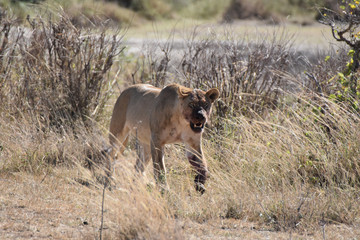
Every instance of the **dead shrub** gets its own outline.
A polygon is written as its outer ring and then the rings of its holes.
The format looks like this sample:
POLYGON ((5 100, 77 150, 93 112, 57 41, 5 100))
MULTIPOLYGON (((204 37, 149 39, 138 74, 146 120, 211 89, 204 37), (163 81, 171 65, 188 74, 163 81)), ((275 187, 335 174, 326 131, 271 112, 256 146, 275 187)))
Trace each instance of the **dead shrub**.
POLYGON ((187 79, 185 84, 192 87, 201 88, 205 88, 216 87, 220 89, 221 95, 221 100, 215 106, 216 112, 222 116, 235 116, 239 114, 248 115, 258 114, 262 115, 266 109, 276 106, 278 101, 282 94, 281 89, 285 90, 288 86, 286 80, 281 73, 292 71, 292 63, 291 40, 284 40, 290 38, 283 32, 275 32, 275 33, 260 37, 256 41, 249 43, 242 40, 234 40, 229 34, 227 40, 215 40, 207 39, 200 41, 189 41, 187 49, 184 52, 181 62, 181 70, 183 75, 187 79))
POLYGON ((72 125, 78 120, 87 122, 88 116, 96 120, 101 116, 105 104, 112 92, 111 88, 113 83, 109 71, 123 49, 121 38, 117 32, 111 36, 106 35, 106 28, 99 31, 81 30, 76 28, 65 14, 62 14, 58 21, 53 22, 50 18, 46 21, 41 18, 29 19, 30 29, 18 28, 10 21, 5 18, 1 19, 2 30, 0 39, 2 43, 0 68, 2 75, 0 94, 4 109, 13 114, 29 114, 35 122, 41 122, 48 126, 72 125))

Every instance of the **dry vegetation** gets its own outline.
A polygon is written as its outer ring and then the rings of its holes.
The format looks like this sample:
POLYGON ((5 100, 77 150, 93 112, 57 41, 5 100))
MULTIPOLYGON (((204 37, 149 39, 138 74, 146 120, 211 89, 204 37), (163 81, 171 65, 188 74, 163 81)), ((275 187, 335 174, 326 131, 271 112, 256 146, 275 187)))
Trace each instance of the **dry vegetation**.
POLYGON ((318 12, 317 8, 321 7, 325 7, 333 10, 338 9, 338 6, 341 1, 335 0, 275 0, 271 1, 261 0, 232 0, 223 15, 223 19, 226 21, 232 21, 238 19, 257 19, 269 21, 272 23, 277 23, 289 20, 293 22, 302 24, 303 25, 307 25, 312 23, 314 18, 319 19, 320 15, 318 12))
POLYGON ((0 3, 0 8, 11 9, 13 13, 22 20, 26 19, 27 15, 34 16, 59 6, 61 6, 68 15, 73 23, 78 26, 87 26, 96 25, 108 19, 112 20, 113 24, 122 24, 135 26, 141 25, 148 20, 164 20, 184 18, 189 19, 199 19, 231 21, 238 19, 253 19, 264 20, 273 23, 278 23, 289 20, 293 22, 306 25, 314 23, 315 18, 320 18, 316 7, 325 7, 331 9, 336 9, 339 0, 274 0, 270 1, 264 0, 224 0, 220 1, 214 0, 114 0, 19 0, 15 1, 11 0, 3 0, 0 3))
POLYGON ((111 187, 106 189, 103 216, 102 238, 107 239, 263 239, 350 239, 359 237, 360 138, 359 111, 352 107, 353 99, 347 101, 331 100, 327 97, 337 91, 336 77, 329 82, 343 67, 347 55, 335 52, 325 55, 306 57, 295 51, 288 36, 281 31, 256 39, 251 43, 229 33, 211 33, 206 38, 196 30, 187 37, 183 48, 175 51, 171 39, 154 47, 140 57, 125 55, 120 35, 110 36, 105 29, 99 32, 80 30, 64 15, 56 21, 38 19, 30 20, 32 29, 24 31, 5 15, 1 15, 0 50, 0 96, 2 104, 0 108, 0 235, 6 238, 57 238, 90 239, 99 238, 102 214, 101 210, 104 178, 103 168, 104 156, 101 152, 106 145, 107 126, 113 100, 112 91, 116 90, 114 78, 121 84, 130 84, 134 82, 146 82, 161 86, 175 81, 191 87, 203 88, 216 87, 221 90, 221 98, 214 107, 213 119, 205 133, 204 150, 211 173, 206 192, 202 197, 193 188, 192 169, 184 159, 184 151, 181 145, 167 148, 166 158, 170 191, 162 196, 154 187, 151 166, 146 177, 139 177, 134 170, 135 151, 128 151, 115 165, 111 187))

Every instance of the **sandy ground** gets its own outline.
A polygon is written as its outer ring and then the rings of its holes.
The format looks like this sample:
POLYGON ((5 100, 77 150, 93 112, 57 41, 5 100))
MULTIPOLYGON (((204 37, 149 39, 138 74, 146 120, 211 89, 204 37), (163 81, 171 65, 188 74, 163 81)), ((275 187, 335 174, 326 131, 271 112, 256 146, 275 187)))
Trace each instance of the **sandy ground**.
MULTIPOLYGON (((53 176, 35 176, 23 174, 19 174, 0 178, 0 239, 99 239, 99 231, 101 219, 101 191, 78 184, 69 179, 53 176)), ((360 226, 330 225, 320 226, 316 229, 301 232, 301 234, 294 232, 275 232, 246 220, 224 219, 219 218, 200 223, 184 219, 177 220, 182 233, 186 239, 282 239, 360 239, 360 226)), ((104 233, 105 239, 117 239, 117 227, 116 222, 111 222, 111 217, 105 221, 104 233)))

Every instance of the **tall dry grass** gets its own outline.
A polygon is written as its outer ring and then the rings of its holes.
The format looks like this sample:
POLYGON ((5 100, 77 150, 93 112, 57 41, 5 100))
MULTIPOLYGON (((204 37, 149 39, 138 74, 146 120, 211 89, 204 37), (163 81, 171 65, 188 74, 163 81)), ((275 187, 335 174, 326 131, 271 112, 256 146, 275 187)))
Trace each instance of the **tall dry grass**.
POLYGON ((359 208, 358 210, 359 198, 358 194, 360 170, 358 162, 359 148, 358 118, 349 111, 334 103, 322 98, 329 106, 327 117, 316 114, 313 110, 319 106, 311 103, 309 99, 302 98, 302 103, 290 105, 285 108, 272 110, 266 119, 262 118, 257 119, 245 117, 228 118, 223 121, 225 131, 220 137, 215 131, 211 131, 204 143, 204 151, 208 161, 211 175, 208 185, 208 192, 203 197, 199 197, 191 188, 191 168, 181 160, 183 152, 172 148, 169 159, 176 159, 175 163, 167 162, 170 174, 169 179, 172 189, 169 199, 173 211, 179 216, 201 222, 220 217, 227 218, 246 219, 268 225, 273 229, 282 231, 312 229, 320 228, 320 224, 358 224, 359 208), (330 133, 325 129, 325 125, 330 126, 330 133))
POLYGON ((171 44, 172 40, 154 45, 159 51, 147 51, 150 57, 142 58, 142 64, 138 64, 129 82, 167 83, 174 80, 188 86, 201 88, 218 87, 221 91, 221 98, 214 106, 215 114, 212 125, 205 134, 204 151, 209 163, 211 173, 208 194, 200 198, 191 188, 191 168, 183 158, 183 150, 171 147, 168 158, 169 180, 173 190, 168 197, 168 203, 175 215, 181 218, 202 222, 215 218, 228 218, 247 219, 268 225, 272 230, 291 231, 302 231, 306 229, 319 229, 325 225, 342 223, 351 225, 359 223, 358 194, 360 171, 358 162, 359 154, 358 112, 346 103, 331 100, 327 97, 337 89, 331 80, 343 68, 347 52, 340 47, 339 54, 329 48, 329 52, 305 56, 294 48, 286 33, 278 31, 272 34, 262 36, 250 42, 245 38, 224 34, 205 36, 198 32, 193 33, 183 47, 176 51, 172 50, 179 46, 171 44), (325 60, 327 54, 331 56, 325 60))

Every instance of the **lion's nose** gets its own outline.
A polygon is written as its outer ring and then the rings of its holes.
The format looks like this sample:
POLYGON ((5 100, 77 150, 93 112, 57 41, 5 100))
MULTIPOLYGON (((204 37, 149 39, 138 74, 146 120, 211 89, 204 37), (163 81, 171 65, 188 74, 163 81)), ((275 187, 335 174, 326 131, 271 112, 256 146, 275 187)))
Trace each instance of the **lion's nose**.
POLYGON ((200 122, 204 122, 205 120, 206 119, 204 115, 203 110, 200 110, 200 112, 199 110, 195 116, 196 120, 198 120, 200 122))

